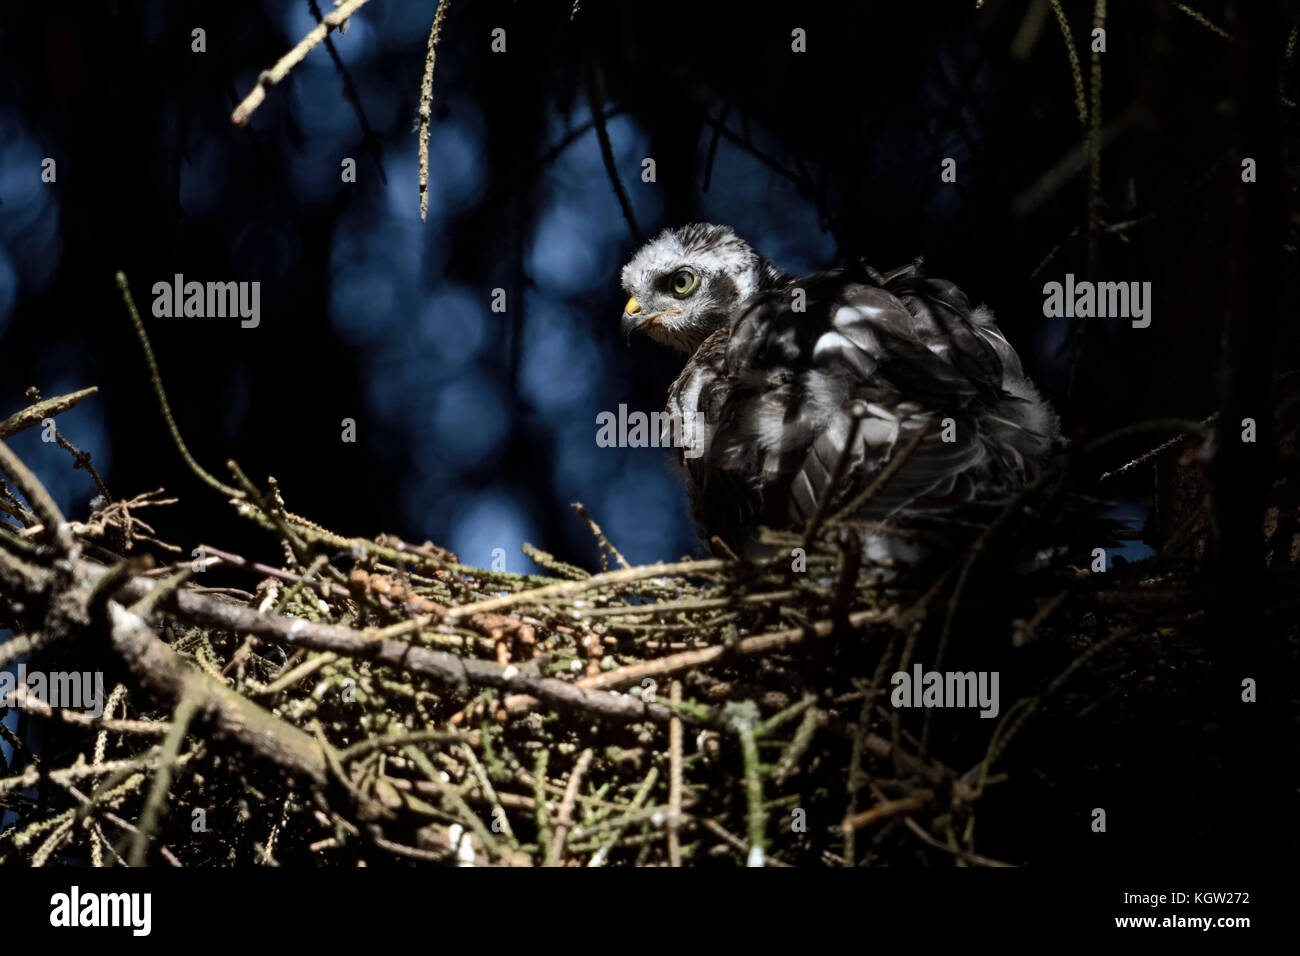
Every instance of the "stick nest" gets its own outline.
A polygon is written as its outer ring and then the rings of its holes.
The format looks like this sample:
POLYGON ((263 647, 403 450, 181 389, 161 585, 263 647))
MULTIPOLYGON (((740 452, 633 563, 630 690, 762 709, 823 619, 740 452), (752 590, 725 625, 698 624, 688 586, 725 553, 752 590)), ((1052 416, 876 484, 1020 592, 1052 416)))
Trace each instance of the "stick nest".
MULTIPOLYGON (((14 751, 0 781, 0 806, 18 815, 0 836, 0 859, 11 862, 227 864, 664 865, 995 865, 1024 862, 1025 848, 1008 837, 1021 796, 1080 756, 1060 753, 1060 731, 1081 721, 1113 742, 1169 699, 1167 687, 1194 694, 1205 673, 1196 631, 1182 626, 1202 612, 1185 583, 1191 558, 1172 555, 1140 569, 1117 562, 1106 575, 1066 565, 1027 576, 996 569, 999 542, 1038 519, 1027 504, 987 527, 949 569, 916 588, 880 589, 860 563, 855 530, 836 523, 818 531, 798 557, 778 538, 769 562, 709 559, 630 568, 582 508, 609 566, 594 574, 524 547, 545 576, 467 567, 435 544, 343 538, 287 510, 273 481, 264 492, 247 483, 230 505, 277 541, 282 559, 263 563, 210 546, 177 563, 139 513, 177 499, 102 499, 85 522, 67 522, 16 456, 0 441, 7 482, 0 490, 0 620, 18 636, 0 647, 0 664, 106 674, 106 709, 98 716, 50 707, 16 689, 3 702, 21 713, 20 731, 0 730, 14 751), (964 711, 892 707, 890 675, 915 666, 999 670, 1002 704, 995 720, 964 711)), ((63 396, 6 421, 15 430, 72 405, 63 396)), ((68 444, 77 467, 94 467, 68 444)))

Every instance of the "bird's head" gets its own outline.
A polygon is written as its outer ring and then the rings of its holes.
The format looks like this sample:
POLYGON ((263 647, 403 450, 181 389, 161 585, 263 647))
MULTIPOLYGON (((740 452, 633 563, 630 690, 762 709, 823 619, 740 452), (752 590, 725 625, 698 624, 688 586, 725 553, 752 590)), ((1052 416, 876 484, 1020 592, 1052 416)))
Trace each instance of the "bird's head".
POLYGON ((729 227, 709 224, 695 224, 665 231, 642 247, 622 271, 621 282, 629 297, 621 320, 621 331, 628 340, 633 331, 642 331, 654 340, 691 353, 714 331, 727 326, 740 303, 754 293, 774 283, 781 274, 770 262, 759 255, 729 227))

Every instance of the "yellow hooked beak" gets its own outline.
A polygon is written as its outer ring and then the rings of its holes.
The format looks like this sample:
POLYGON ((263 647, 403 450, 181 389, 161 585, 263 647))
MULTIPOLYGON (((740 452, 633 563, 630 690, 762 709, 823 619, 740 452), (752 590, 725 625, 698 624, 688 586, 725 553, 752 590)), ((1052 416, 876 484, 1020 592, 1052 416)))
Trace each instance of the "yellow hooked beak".
POLYGON ((682 309, 674 308, 650 314, 645 314, 641 305, 635 297, 630 297, 625 306, 621 324, 621 330, 630 345, 630 337, 631 333, 661 316, 672 314, 682 314, 682 309))

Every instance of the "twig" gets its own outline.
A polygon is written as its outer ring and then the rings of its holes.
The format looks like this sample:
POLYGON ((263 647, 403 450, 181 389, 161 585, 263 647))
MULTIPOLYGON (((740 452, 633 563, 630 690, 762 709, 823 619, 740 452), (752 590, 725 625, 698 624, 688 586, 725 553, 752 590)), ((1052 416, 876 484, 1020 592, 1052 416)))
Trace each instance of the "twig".
MULTIPOLYGON (((863 419, 867 413, 866 404, 855 400, 849 408, 851 422, 848 434, 843 447, 838 455, 829 480, 825 486, 821 498, 805 529, 802 546, 805 551, 809 548, 839 490, 839 486, 847 467, 848 461, 856 449, 856 440, 863 419)), ((864 499, 872 494, 894 473, 887 467, 882 473, 880 483, 873 483, 864 499)), ((924 428, 903 453, 904 461, 925 433, 924 428)))
POLYGON ((170 435, 183 459, 192 472, 207 485, 227 497, 244 498, 244 493, 219 481, 200 466, 190 453, 181 436, 163 387, 157 363, 142 321, 132 296, 127 278, 120 270, 115 277, 130 318, 141 344, 149 371, 150 381, 158 401, 170 435))
POLYGON ((999 868, 1008 867, 1013 867, 1014 865, 983 856, 958 848, 949 846, 937 840, 923 829, 909 817, 903 820, 907 828, 930 846, 951 854, 967 862, 982 866, 999 868))
POLYGON ((1081 126, 1086 129, 1088 120, 1088 110, 1084 91, 1081 67, 1076 47, 1068 20, 1062 7, 1060 0, 1051 0, 1051 6, 1062 35, 1065 44, 1074 86, 1076 109, 1081 126))
MULTIPOLYGON (((343 84, 344 96, 352 105, 362 131, 363 144, 371 153, 375 161, 382 183, 387 184, 387 179, 382 159, 382 151, 379 145, 379 135, 371 126, 362 105, 359 92, 331 37, 327 33, 323 41, 343 84)), ((316 0, 308 0, 312 14, 319 23, 324 19, 316 0)))
POLYGON ((846 833, 859 829, 879 820, 888 818, 901 813, 907 813, 924 808, 935 796, 934 791, 929 789, 919 789, 907 797, 895 800, 881 802, 870 809, 846 818, 841 822, 841 829, 846 833))
POLYGON ((331 652, 324 652, 288 671, 277 678, 272 683, 259 687, 255 687, 250 690, 250 696, 271 696, 277 694, 298 682, 318 670, 338 660, 338 656, 331 652))
POLYGON ((249 560, 241 556, 215 547, 208 544, 200 544, 199 549, 209 556, 219 558, 222 564, 251 571, 287 582, 303 584, 312 588, 323 596, 350 597, 350 592, 344 586, 321 580, 310 581, 303 576, 258 562, 249 560))
MULTIPOLYGON (((1090 105, 1088 114, 1087 145, 1089 156, 1089 169, 1087 209, 1088 260, 1088 278, 1095 278, 1098 262, 1098 244, 1100 236, 1101 214, 1102 96, 1102 53, 1094 47, 1091 60, 1090 79, 1090 105)), ((1106 0, 1094 0, 1093 30, 1104 30, 1106 17, 1106 0)))
MULTIPOLYGON (((809 637, 826 637, 834 631, 835 621, 823 620, 811 625, 745 638, 732 647, 720 645, 640 662, 579 680, 575 686, 587 688, 613 688, 638 683, 646 677, 665 676, 701 667, 732 654, 738 657, 760 654, 799 643, 809 637)), ((848 618, 850 627, 859 627, 869 623, 879 623, 893 620, 896 611, 892 607, 883 611, 865 610, 853 613, 848 618)))
POLYGON ((419 187, 420 217, 422 222, 426 220, 428 201, 427 195, 429 175, 428 143, 430 122, 432 117, 433 83, 437 45, 440 39, 443 23, 451 0, 440 0, 433 19, 428 39, 419 106, 419 187))
MULTIPOLYGON (((1089 142, 1085 139, 1067 152, 1032 183, 1013 198, 1010 204, 1010 213, 1013 218, 1024 218, 1031 214, 1090 164, 1089 142)), ((1103 149, 1107 147, 1130 127, 1137 124, 1142 115, 1139 107, 1131 106, 1117 118, 1107 123, 1101 132, 1100 141, 1103 149)))
POLYGON ((541 748, 537 753, 534 764, 534 807, 539 845, 549 848, 552 842, 552 834, 550 823, 549 807, 546 798, 546 774, 550 753, 549 748, 541 748))
POLYGON ((627 569, 631 566, 623 555, 608 539, 600 527, 581 502, 574 502, 573 506, 578 515, 586 521, 590 529, 602 548, 613 555, 623 569, 627 569))
POLYGON ((816 701, 814 696, 803 699, 808 705, 793 738, 783 751, 771 775, 774 782, 780 785, 793 775, 800 761, 810 745, 824 716, 822 712, 812 705, 816 701))
POLYGON ((1135 633, 1136 628, 1126 628, 1116 630, 1087 649, 1074 660, 1038 695, 1023 699, 1007 711, 990 741, 985 757, 982 761, 963 775, 963 782, 976 781, 976 792, 982 792, 992 766, 1019 732, 1024 723, 1036 712, 1043 702, 1049 698, 1089 661, 1116 642, 1135 633))
POLYGON ((599 88, 596 63, 592 61, 587 66, 587 91, 590 110, 596 129, 599 146, 607 174, 633 238, 639 243, 643 243, 646 238, 637 221, 630 200, 618 174, 614 155, 604 117, 603 104, 599 88))
POLYGON ((525 541, 520 548, 531 561, 552 573, 554 577, 572 580, 579 580, 591 577, 591 573, 585 569, 561 560, 548 552, 543 551, 525 541))
POLYGON ((444 731, 427 729, 390 736, 369 737, 337 752, 340 763, 352 761, 372 752, 392 747, 408 747, 415 744, 432 742, 437 743, 463 742, 466 738, 464 734, 454 730, 444 731))
POLYGON ((751 867, 762 867, 765 862, 765 847, 764 832, 766 828, 766 813, 763 807, 763 792, 757 744, 752 721, 736 720, 736 731, 741 742, 747 809, 746 816, 749 846, 747 865, 751 867))
POLYGON ((152 784, 139 819, 138 829, 133 833, 128 858, 129 866, 143 866, 147 851, 162 813, 164 804, 171 787, 171 781, 180 749, 192 718, 196 713, 199 700, 197 693, 192 689, 183 693, 175 708, 171 725, 161 747, 158 764, 152 784))
POLYGON ((47 418, 52 418, 70 409, 86 398, 98 393, 98 387, 94 386, 39 401, 15 413, 0 423, 0 442, 25 429, 39 425, 47 418))
MULTIPOLYGON (((682 745, 683 729, 680 717, 674 716, 669 725, 669 811, 667 819, 667 839, 669 867, 681 867, 681 853, 679 831, 681 820, 682 782, 682 745)), ((682 687, 679 681, 674 680, 670 686, 670 699, 673 704, 680 704, 682 700, 682 687)))
POLYGON ((572 824, 572 813, 578 789, 593 757, 593 749, 587 748, 580 756, 570 775, 568 783, 558 811, 558 818, 553 838, 547 852, 545 866, 562 866, 562 859, 569 830, 572 824))
POLYGON ((73 547, 74 542, 70 527, 49 493, 36 477, 8 447, 4 442, 0 440, 0 471, 4 472, 23 495, 43 524, 42 535, 52 541, 59 550, 66 553, 73 547))
POLYGON ((1207 29, 1224 39, 1232 40, 1232 36, 1228 32, 1211 21, 1203 14, 1193 9, 1182 3, 1173 3, 1175 9, 1184 14, 1207 29))
POLYGON ((257 85, 236 108, 232 114, 232 122, 239 126, 245 125, 251 115, 264 101, 267 89, 277 84, 318 45, 323 41, 331 30, 340 26, 369 0, 345 0, 336 9, 328 14, 289 51, 276 62, 270 70, 265 71, 259 76, 257 85))
MULTIPOLYGON (((68 724, 97 729, 104 733, 111 732, 152 736, 165 736, 169 731, 171 725, 164 721, 113 719, 103 715, 97 717, 64 708, 55 708, 29 694, 21 699, 18 691, 14 690, 0 698, 0 706, 19 708, 49 719, 59 719, 68 724)), ((102 762, 102 752, 96 758, 102 762)))
POLYGON ((917 430, 906 446, 893 456, 872 482, 856 497, 830 519, 830 524, 838 524, 856 514, 894 475, 908 460, 929 432, 931 423, 927 422, 917 430))
POLYGON ((472 746, 465 744, 460 748, 460 752, 464 755, 484 795, 492 804, 494 820, 498 822, 504 835, 513 848, 517 850, 520 844, 511 827, 508 816, 505 812, 500 798, 481 762, 476 755, 472 746))
MULTIPOLYGON (((711 819, 706 819, 701 822, 701 826, 747 857, 750 853, 750 845, 729 831, 715 820, 711 819)), ((791 865, 774 857, 768 856, 764 861, 766 865, 781 867, 787 867, 791 865)))
POLYGON ((533 589, 500 596, 448 609, 447 617, 454 620, 464 618, 478 613, 494 611, 520 604, 538 603, 556 597, 571 597, 601 587, 681 574, 700 574, 716 572, 727 568, 727 563, 718 558, 670 563, 661 562, 604 573, 576 581, 565 581, 533 589))
MULTIPOLYGON (((624 820, 621 825, 615 827, 590 860, 587 866, 598 867, 604 865, 610 851, 622 838, 630 821, 624 820)), ((658 769, 652 767, 644 779, 640 788, 627 808, 630 814, 634 814, 642 807, 652 790, 658 778, 658 769)))
POLYGON ((20 774, 0 779, 0 794, 29 789, 37 786, 45 776, 58 783, 97 777, 107 773, 145 769, 157 754, 157 745, 142 753, 133 757, 93 764, 76 764, 70 767, 51 769, 36 764, 29 766, 20 774))
POLYGON ((734 594, 718 598, 699 598, 634 605, 621 605, 597 608, 570 608, 556 601, 557 606, 565 607, 577 618, 619 618, 652 615, 677 614, 694 611, 733 607, 739 605, 769 604, 787 601, 799 593, 793 589, 755 594, 734 594))

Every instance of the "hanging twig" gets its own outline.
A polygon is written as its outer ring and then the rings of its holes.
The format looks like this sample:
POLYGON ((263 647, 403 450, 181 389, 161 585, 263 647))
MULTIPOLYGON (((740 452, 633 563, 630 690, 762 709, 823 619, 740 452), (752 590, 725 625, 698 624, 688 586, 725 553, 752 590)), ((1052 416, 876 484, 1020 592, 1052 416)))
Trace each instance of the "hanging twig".
POLYGON ((277 61, 270 70, 264 71, 259 77, 257 85, 236 108, 232 114, 232 123, 243 126, 265 99, 267 89, 277 84, 318 45, 323 41, 331 30, 339 27, 369 0, 345 0, 338 8, 323 17, 316 27, 307 33, 299 43, 277 61))
POLYGON ((643 243, 646 238, 637 221, 629 198, 619 176, 613 151, 605 121, 603 98, 600 93, 597 67, 593 60, 587 67, 587 88, 589 108, 595 126, 602 159, 622 212, 633 238, 639 243, 643 243))
POLYGON ((427 217, 429 169, 428 146, 429 130, 432 116, 433 84, 437 47, 450 0, 439 0, 428 38, 424 71, 422 79, 419 106, 419 188, 421 221, 425 221, 427 217))

